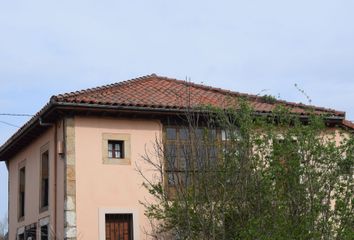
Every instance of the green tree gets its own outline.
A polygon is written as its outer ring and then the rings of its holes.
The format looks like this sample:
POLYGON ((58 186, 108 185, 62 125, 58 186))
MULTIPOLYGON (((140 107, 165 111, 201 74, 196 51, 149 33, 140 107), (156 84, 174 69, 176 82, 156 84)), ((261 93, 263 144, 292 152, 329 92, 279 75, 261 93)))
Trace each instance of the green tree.
POLYGON ((253 109, 243 100, 237 110, 229 109, 225 110, 208 107, 200 109, 189 109, 183 117, 183 122, 178 124, 178 137, 172 142, 157 140, 154 156, 150 153, 143 157, 144 161, 152 166, 156 173, 152 179, 145 176, 145 172, 139 171, 145 178, 144 185, 154 199, 142 202, 146 208, 146 215, 151 221, 153 228, 151 235, 158 239, 316 239, 354 239, 353 183, 354 136, 338 129, 335 131, 326 127, 324 118, 311 113, 306 120, 302 120, 297 116, 290 113, 286 108, 280 107, 270 116, 255 116, 253 109))

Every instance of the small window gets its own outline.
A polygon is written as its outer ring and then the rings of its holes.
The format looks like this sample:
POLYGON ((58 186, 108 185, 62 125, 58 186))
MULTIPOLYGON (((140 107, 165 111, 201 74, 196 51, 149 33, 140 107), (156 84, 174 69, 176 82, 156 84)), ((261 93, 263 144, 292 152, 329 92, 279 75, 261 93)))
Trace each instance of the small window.
POLYGON ((43 225, 45 226, 41 226, 40 229, 40 239, 43 240, 48 240, 49 238, 49 236, 48 225, 43 225))
POLYGON ((130 134, 120 133, 103 133, 102 136, 102 159, 104 164, 125 165, 130 165, 131 163, 131 138, 130 134))
POLYGON ((108 157, 110 158, 114 158, 123 159, 124 157, 124 141, 109 140, 108 143, 108 157))
POLYGON ((25 167, 21 167, 19 171, 19 199, 18 197, 19 203, 18 214, 19 220, 22 220, 24 218, 25 214, 25 181, 26 171, 25 167))
POLYGON ((48 206, 49 202, 49 153, 50 152, 46 151, 41 154, 41 205, 40 203, 41 210, 46 210, 48 206))

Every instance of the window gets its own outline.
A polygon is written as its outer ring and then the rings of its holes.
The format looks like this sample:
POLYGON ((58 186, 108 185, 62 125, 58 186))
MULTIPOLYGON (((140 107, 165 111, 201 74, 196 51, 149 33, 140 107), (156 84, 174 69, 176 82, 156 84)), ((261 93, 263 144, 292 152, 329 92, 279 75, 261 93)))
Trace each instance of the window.
POLYGON ((106 214, 105 217, 105 230, 106 234, 105 239, 108 240, 133 240, 133 218, 132 214, 106 214))
POLYGON ((47 217, 40 219, 39 218, 38 225, 39 231, 39 235, 38 235, 40 240, 49 240, 50 238, 50 218, 48 215, 47 217))
POLYGON ((25 215, 25 183, 26 171, 25 167, 21 167, 19 171, 19 196, 18 201, 19 199, 18 210, 18 215, 19 221, 23 220, 25 215))
POLYGON ((44 211, 48 209, 49 199, 49 153, 50 152, 46 151, 41 154, 41 187, 40 210, 43 211, 44 211))
POLYGON ((196 174, 198 171, 205 170, 207 171, 213 168, 217 162, 221 145, 221 131, 211 128, 202 128, 204 127, 190 129, 184 126, 169 126, 165 128, 164 148, 164 152, 166 163, 165 173, 167 187, 177 187, 178 185, 187 186, 196 181, 196 174))
POLYGON ((108 157, 110 158, 114 158, 123 159, 124 157, 124 141, 115 141, 111 140, 109 141, 108 142, 108 157))
POLYGON ((49 238, 49 236, 48 225, 43 225, 45 226, 41 226, 40 229, 40 239, 43 240, 48 240, 49 238))
POLYGON ((102 136, 102 154, 103 164, 131 165, 130 138, 130 134, 116 133, 103 133, 102 136))

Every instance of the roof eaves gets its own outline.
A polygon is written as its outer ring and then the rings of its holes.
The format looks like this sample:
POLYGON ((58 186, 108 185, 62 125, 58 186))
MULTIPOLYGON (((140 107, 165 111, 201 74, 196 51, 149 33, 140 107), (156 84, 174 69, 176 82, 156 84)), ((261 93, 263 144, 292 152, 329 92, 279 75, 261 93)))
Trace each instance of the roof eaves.
POLYGON ((352 130, 354 130, 354 122, 347 120, 343 120, 343 125, 348 128, 352 130))
POLYGON ((28 131, 37 124, 40 124, 40 120, 42 116, 46 114, 55 104, 55 102, 53 98, 51 98, 51 100, 38 112, 29 120, 19 129, 2 145, 0 147, 0 161, 4 161, 7 159, 2 159, 3 154, 10 146, 24 135, 28 131))
MULTIPOLYGON (((178 106, 164 105, 148 105, 150 106, 142 105, 136 105, 132 104, 132 105, 123 104, 119 105, 107 104, 99 104, 79 102, 58 102, 55 104, 59 107, 67 107, 76 108, 81 107, 89 109, 96 109, 101 110, 105 109, 114 110, 140 111, 161 112, 185 113, 191 111, 186 108, 178 106)), ((345 117, 332 114, 334 115, 322 115, 327 120, 343 121, 345 117)), ((270 111, 256 111, 255 109, 254 114, 257 115, 272 115, 274 111, 268 110, 270 111)), ((308 118, 311 114, 298 114, 294 113, 294 116, 297 116, 303 119, 308 118)), ((202 111, 206 111, 202 109, 198 109, 198 105, 193 107, 195 112, 202 111)))

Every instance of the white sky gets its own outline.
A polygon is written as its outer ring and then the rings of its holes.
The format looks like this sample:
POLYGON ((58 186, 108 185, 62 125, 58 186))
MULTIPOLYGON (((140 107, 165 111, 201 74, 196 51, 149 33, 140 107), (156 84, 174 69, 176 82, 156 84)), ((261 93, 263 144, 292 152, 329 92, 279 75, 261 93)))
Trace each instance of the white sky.
MULTIPOLYGON (((298 0, 294 1, 274 0, 232 0, 228 1, 188 0, 168 1, 164 0, 94 1, 0 1, 0 113, 35 113, 48 101, 51 95, 124 80, 152 73, 180 79, 190 78, 195 82, 247 93, 258 93, 265 89, 264 94, 270 94, 286 100, 306 103, 306 99, 294 86, 295 82, 311 97, 313 104, 347 111, 347 118, 354 120, 354 100, 353 96, 354 84, 354 0, 298 0)), ((7 175, 5 165, 0 163, 0 218, 7 210, 7 175)), ((17 129, 0 123, 0 145, 17 129)), ((4 121, 21 126, 28 118, 0 117, 0 121, 4 121)))

